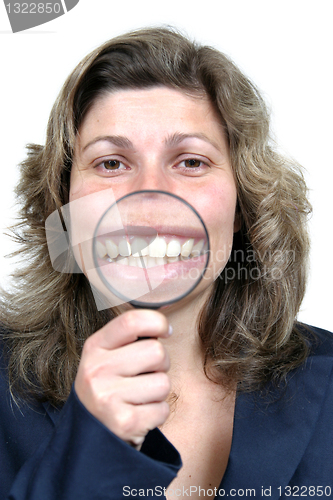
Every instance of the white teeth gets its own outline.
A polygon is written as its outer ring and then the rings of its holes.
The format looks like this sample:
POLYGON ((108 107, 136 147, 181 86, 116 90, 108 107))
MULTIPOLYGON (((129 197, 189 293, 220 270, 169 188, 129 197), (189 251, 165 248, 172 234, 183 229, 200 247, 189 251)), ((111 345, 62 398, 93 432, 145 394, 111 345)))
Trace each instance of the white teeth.
POLYGON ((134 238, 134 239, 131 244, 131 251, 133 256, 135 257, 139 257, 140 255, 145 256, 149 255, 149 250, 147 242, 142 238, 134 238))
POLYGON ((168 263, 172 263, 177 262, 180 260, 179 257, 168 257, 167 259, 168 263))
POLYGON ((156 258, 156 264, 157 266, 164 265, 167 263, 167 258, 165 257, 161 258, 156 258))
POLYGON ((179 241, 177 240, 172 240, 168 243, 167 247, 167 251, 166 253, 167 257, 178 257, 181 251, 181 246, 179 241))
MULTIPOLYGON (((131 256, 123 258, 119 256, 116 262, 119 265, 128 265, 133 267, 146 268, 146 269, 158 266, 167 264, 168 263, 167 258, 156 258, 148 256, 143 257, 139 258, 131 256)), ((175 258, 178 260, 180 259, 175 258)))
POLYGON ((156 259, 150 256, 148 256, 147 259, 147 268, 151 268, 156 266, 156 259))
POLYGON ((143 256, 145 257, 140 258, 141 263, 141 267, 146 268, 148 267, 148 258, 150 257, 146 256, 143 256))
POLYGON ((125 258, 120 258, 122 259, 117 260, 117 264, 120 265, 124 265, 128 266, 129 264, 129 260, 126 256, 125 258))
POLYGON ((104 257, 107 255, 107 250, 105 245, 99 241, 97 241, 96 244, 96 250, 98 257, 102 259, 104 257))
POLYGON ((148 244, 148 238, 137 237, 131 238, 131 244, 124 238, 120 240, 118 246, 112 239, 106 239, 105 242, 97 241, 96 246, 96 251, 99 258, 103 258, 118 259, 117 262, 121 265, 127 265, 147 268, 187 259, 201 255, 205 247, 205 242, 203 238, 194 245, 194 238, 190 238, 181 245, 180 241, 175 238, 166 243, 166 238, 158 236, 148 244))
POLYGON ((199 256, 203 248, 204 244, 204 240, 203 239, 201 240, 193 246, 191 253, 194 257, 195 257, 199 256))
POLYGON ((138 258, 136 257, 133 258, 136 260, 136 266, 142 268, 147 268, 148 266, 148 258, 150 258, 146 256, 138 258))
POLYGON ((118 247, 112 240, 108 239, 105 242, 107 252, 110 258, 115 259, 119 254, 118 247))
POLYGON ((184 243, 181 248, 181 253, 182 257, 188 257, 191 253, 193 247, 194 241, 193 237, 184 243))
POLYGON ((127 257, 131 255, 131 246, 127 240, 126 239, 122 239, 119 243, 119 254, 122 256, 127 257))
POLYGON ((133 256, 129 256, 128 259, 128 264, 131 266, 135 267, 139 267, 138 263, 141 261, 133 256))
POLYGON ((157 237, 153 239, 149 245, 149 256, 152 257, 161 258, 165 257, 166 253, 167 245, 165 239, 157 236, 157 237))

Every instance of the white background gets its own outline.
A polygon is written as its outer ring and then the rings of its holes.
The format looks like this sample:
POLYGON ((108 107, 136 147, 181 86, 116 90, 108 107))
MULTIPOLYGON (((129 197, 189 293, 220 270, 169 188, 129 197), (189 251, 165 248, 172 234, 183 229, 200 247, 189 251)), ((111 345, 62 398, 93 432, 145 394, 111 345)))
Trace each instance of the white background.
MULTIPOLYGON (((298 319, 333 331, 332 299, 333 265, 331 254, 333 249, 332 226, 332 150, 333 141, 332 112, 332 91, 333 87, 332 56, 333 43, 332 24, 333 7, 331 0, 318 0, 310 2, 306 0, 170 0, 164 3, 153 0, 127 0, 123 2, 112 0, 80 0, 79 4, 67 14, 46 24, 21 33, 12 34, 4 5, 0 3, 0 51, 1 57, 0 100, 0 147, 0 226, 2 230, 12 222, 15 216, 15 201, 13 189, 18 177, 17 165, 25 156, 25 143, 44 143, 47 119, 52 105, 66 77, 83 56, 106 40, 129 30, 149 26, 172 25, 199 41, 216 47, 230 56, 261 89, 272 111, 274 133, 282 149, 305 167, 314 211, 310 225, 312 239, 311 276, 306 297, 298 319)), ((0 284, 5 285, 13 264, 3 256, 11 251, 13 247, 8 238, 0 234, 0 284)))

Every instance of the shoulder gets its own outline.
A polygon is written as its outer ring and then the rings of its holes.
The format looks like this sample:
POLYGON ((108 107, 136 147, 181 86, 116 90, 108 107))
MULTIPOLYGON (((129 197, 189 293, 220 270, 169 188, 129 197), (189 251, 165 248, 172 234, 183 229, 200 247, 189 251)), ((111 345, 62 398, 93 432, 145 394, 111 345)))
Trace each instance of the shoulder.
POLYGON ((308 395, 307 400, 311 393, 315 400, 320 393, 322 403, 328 395, 333 395, 333 333, 323 329, 301 323, 297 323, 296 327, 300 333, 304 336, 309 348, 309 353, 304 363, 288 374, 287 383, 292 392, 303 392, 308 395))
POLYGON ((233 484, 245 489, 254 484, 259 491, 263 484, 280 486, 287 485, 307 488, 319 484, 329 485, 332 477, 333 447, 333 334, 320 328, 297 323, 298 331, 304 336, 309 347, 309 355, 303 364, 289 373, 284 383, 279 387, 271 383, 262 391, 238 394, 236 402, 233 441, 229 464, 225 480, 226 486, 234 487, 233 484))
POLYGON ((308 325, 301 323, 297 323, 296 327, 301 334, 303 335, 307 342, 309 347, 309 354, 308 358, 311 360, 320 361, 320 358, 327 358, 331 360, 333 359, 333 333, 329 331, 316 327, 308 325))
POLYGON ((308 411, 312 414, 316 408, 317 413, 328 399, 333 399, 333 334, 326 330, 301 323, 297 323, 295 327, 305 340, 308 347, 308 355, 301 365, 291 370, 284 379, 268 382, 262 389, 246 394, 241 398, 247 406, 265 411, 269 407, 269 413, 282 412, 290 419, 294 412, 295 418, 300 418, 299 411, 308 411))

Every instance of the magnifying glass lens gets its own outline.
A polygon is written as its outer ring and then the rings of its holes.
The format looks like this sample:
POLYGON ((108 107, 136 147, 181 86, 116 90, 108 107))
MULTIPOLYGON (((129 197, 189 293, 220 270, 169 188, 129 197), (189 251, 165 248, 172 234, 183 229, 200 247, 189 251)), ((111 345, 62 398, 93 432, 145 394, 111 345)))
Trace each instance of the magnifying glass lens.
POLYGON ((209 239, 207 230, 201 218, 194 208, 178 196, 162 191, 139 191, 129 194, 114 203, 102 216, 95 231, 93 242, 93 256, 95 265, 102 282, 112 294, 136 307, 158 308, 180 300, 193 290, 201 280, 208 265, 209 253, 209 239))

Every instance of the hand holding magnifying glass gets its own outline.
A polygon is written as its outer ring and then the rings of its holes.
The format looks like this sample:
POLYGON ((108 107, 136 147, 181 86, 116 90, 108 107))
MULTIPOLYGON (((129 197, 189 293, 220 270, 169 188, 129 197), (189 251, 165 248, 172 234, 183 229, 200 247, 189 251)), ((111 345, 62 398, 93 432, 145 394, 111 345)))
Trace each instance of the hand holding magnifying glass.
MULTIPOLYGON (((130 303, 134 308, 157 309, 170 305, 186 297, 200 282, 207 268, 209 256, 209 239, 204 223, 193 207, 177 196, 162 191, 138 191, 130 194, 118 200, 108 208, 98 222, 93 239, 93 256, 95 273, 90 274, 94 277, 93 285, 103 293, 109 306, 130 303)), ((169 337, 166 329, 167 321, 153 311, 139 311, 135 322, 121 322, 128 311, 109 322, 91 337, 92 347, 84 350, 75 385, 78 395, 85 406, 112 431, 139 450, 148 430, 164 423, 170 410, 166 400, 171 387, 167 374, 169 368, 168 355, 160 339, 169 337), (122 411, 129 415, 134 415, 131 426, 127 426, 122 411), (94 376, 91 386, 88 380, 91 374, 97 373, 97 390, 92 390, 96 383, 94 376), (156 342, 162 347, 156 350, 156 342), (121 420, 116 419, 118 414, 122 415, 121 420)))

